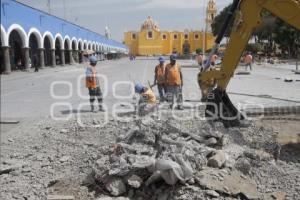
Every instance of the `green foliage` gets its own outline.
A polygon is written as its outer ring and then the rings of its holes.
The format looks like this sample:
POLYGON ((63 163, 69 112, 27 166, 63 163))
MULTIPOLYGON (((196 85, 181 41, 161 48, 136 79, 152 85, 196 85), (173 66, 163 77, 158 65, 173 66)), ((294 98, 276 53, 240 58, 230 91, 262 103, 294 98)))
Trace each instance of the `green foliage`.
POLYGON ((197 55, 198 54, 203 52, 203 49, 201 48, 197 48, 196 51, 197 55))
MULTIPOLYGON (((214 36, 217 36, 220 31, 223 24, 225 17, 226 19, 227 13, 228 13, 230 9, 232 4, 229 5, 222 10, 215 18, 211 26, 212 30, 214 36)), ((231 30, 231 29, 233 25, 234 19, 230 22, 230 23, 225 33, 225 37, 229 37, 231 30)))
POLYGON ((260 43, 256 43, 254 44, 248 44, 246 48, 246 51, 249 52, 256 54, 257 52, 262 51, 263 51, 263 47, 260 43))
POLYGON ((289 55, 289 57, 293 57, 295 58, 300 56, 300 31, 298 30, 297 30, 284 22, 282 20, 278 19, 276 22, 276 27, 273 34, 274 40, 279 46, 279 47, 283 53, 289 55))

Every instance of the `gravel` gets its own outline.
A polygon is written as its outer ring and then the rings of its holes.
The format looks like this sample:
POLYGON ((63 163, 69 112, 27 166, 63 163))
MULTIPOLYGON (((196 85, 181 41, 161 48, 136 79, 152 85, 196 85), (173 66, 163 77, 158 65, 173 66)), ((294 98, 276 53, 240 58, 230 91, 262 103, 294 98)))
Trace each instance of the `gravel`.
POLYGON ((245 199, 245 196, 265 199, 275 197, 283 197, 288 200, 297 199, 300 195, 300 166, 299 159, 294 159, 294 154, 285 154, 285 158, 277 157, 280 145, 276 141, 276 135, 272 130, 253 123, 247 128, 233 128, 227 129, 220 123, 212 123, 195 119, 187 121, 172 118, 168 112, 158 120, 156 116, 147 116, 142 119, 137 119, 130 115, 131 121, 121 122, 111 118, 104 125, 104 114, 84 113, 82 117, 82 123, 78 123, 76 117, 66 121, 54 121, 47 118, 33 124, 24 126, 11 133, 8 139, 4 138, 1 142, 0 185, 0 199, 46 199, 50 196, 64 196, 76 199, 120 199, 157 199, 161 200, 200 199, 245 199), (176 177, 171 185, 166 182, 156 164, 159 160, 176 162, 184 172, 192 172, 190 175, 183 173, 183 179, 177 177, 174 170, 168 171, 170 177, 176 177), (220 189, 218 184, 230 180, 248 180, 254 188, 252 194, 242 188, 241 184, 234 185, 234 191, 230 186, 220 189), (219 157, 214 167, 210 167, 212 159, 219 157), (200 175, 207 170, 210 172, 205 179, 200 175), (209 181, 204 186, 203 180, 209 181), (237 195, 235 191, 243 191, 237 195))

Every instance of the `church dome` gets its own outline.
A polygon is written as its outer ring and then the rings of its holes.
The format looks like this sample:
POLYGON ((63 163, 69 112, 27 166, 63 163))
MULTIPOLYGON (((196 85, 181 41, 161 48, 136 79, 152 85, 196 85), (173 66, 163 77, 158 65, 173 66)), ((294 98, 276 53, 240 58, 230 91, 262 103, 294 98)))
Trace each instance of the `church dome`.
POLYGON ((141 30, 154 30, 159 31, 159 29, 157 24, 149 15, 148 17, 143 23, 141 26, 141 30))

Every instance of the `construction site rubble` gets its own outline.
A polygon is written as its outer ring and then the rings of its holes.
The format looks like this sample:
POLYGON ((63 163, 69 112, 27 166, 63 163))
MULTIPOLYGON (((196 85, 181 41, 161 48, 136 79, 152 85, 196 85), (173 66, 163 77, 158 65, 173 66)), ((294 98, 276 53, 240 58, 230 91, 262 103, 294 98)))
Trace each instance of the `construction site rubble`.
MULTIPOLYGON (((159 120, 149 116, 138 120, 135 120, 129 130, 125 130, 116 138, 116 143, 112 145, 108 154, 97 160, 94 166, 95 175, 95 179, 98 184, 104 186, 104 190, 111 196, 119 196, 123 195, 132 199, 151 199, 155 200, 182 199, 196 199, 201 197, 212 198, 216 198, 221 196, 244 199, 260 199, 263 194, 259 193, 257 183, 249 175, 252 166, 251 159, 257 162, 264 161, 272 161, 278 149, 276 142, 269 140, 267 145, 261 140, 261 144, 257 143, 255 148, 251 147, 252 143, 247 135, 243 136, 241 132, 237 129, 226 129, 221 122, 215 122, 212 124, 202 121, 183 121, 171 119, 159 120), (181 198, 180 191, 184 187, 189 187, 198 195, 181 198), (243 143, 235 143, 234 140, 243 140, 243 143), (240 138, 236 138, 238 132, 240 138), (163 195, 161 194, 164 189, 163 195)), ((256 133, 252 132, 252 134, 260 134, 259 131, 256 133)))
POLYGON ((175 118, 167 113, 162 117, 148 116, 138 119, 132 115, 127 118, 131 120, 122 121, 112 118, 105 124, 102 118, 94 118, 92 114, 86 114, 80 123, 75 119, 59 123, 46 120, 41 122, 35 127, 36 131, 31 127, 23 127, 20 131, 22 138, 11 136, 2 143, 3 157, 0 164, 0 182, 3 187, 0 188, 1 199, 53 199, 66 198, 84 200, 152 200, 241 199, 283 199, 292 200, 297 199, 300 193, 300 172, 299 155, 295 150, 294 154, 288 153, 286 147, 278 145, 275 139, 276 133, 262 126, 257 126, 254 121, 249 127, 225 128, 221 122, 211 122, 198 119, 186 120, 182 117, 175 118), (11 151, 18 148, 20 151, 11 151))

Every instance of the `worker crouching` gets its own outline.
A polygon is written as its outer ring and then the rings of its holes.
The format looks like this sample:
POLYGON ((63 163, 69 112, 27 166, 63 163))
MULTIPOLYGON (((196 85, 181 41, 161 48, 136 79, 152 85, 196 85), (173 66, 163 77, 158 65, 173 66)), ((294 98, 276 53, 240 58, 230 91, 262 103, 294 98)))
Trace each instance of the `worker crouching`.
POLYGON ((103 102, 102 92, 100 86, 99 80, 97 76, 96 66, 97 64, 97 59, 94 55, 89 58, 90 64, 91 65, 87 67, 86 72, 86 87, 87 87, 89 91, 90 101, 91 110, 92 112, 96 112, 94 105, 94 102, 97 97, 99 107, 99 111, 105 111, 102 104, 103 102))
POLYGON ((144 86, 140 84, 136 84, 135 87, 135 92, 140 95, 139 101, 138 104, 138 113, 140 116, 144 116, 147 115, 147 114, 155 111, 157 107, 155 94, 153 92, 150 88, 144 87, 144 86))
POLYGON ((182 94, 183 78, 181 70, 179 66, 176 62, 176 55, 171 55, 170 58, 170 62, 166 67, 165 75, 166 79, 167 91, 167 99, 170 104, 171 109, 174 109, 175 102, 175 98, 177 102, 177 109, 182 110, 183 110, 183 101, 182 94))

